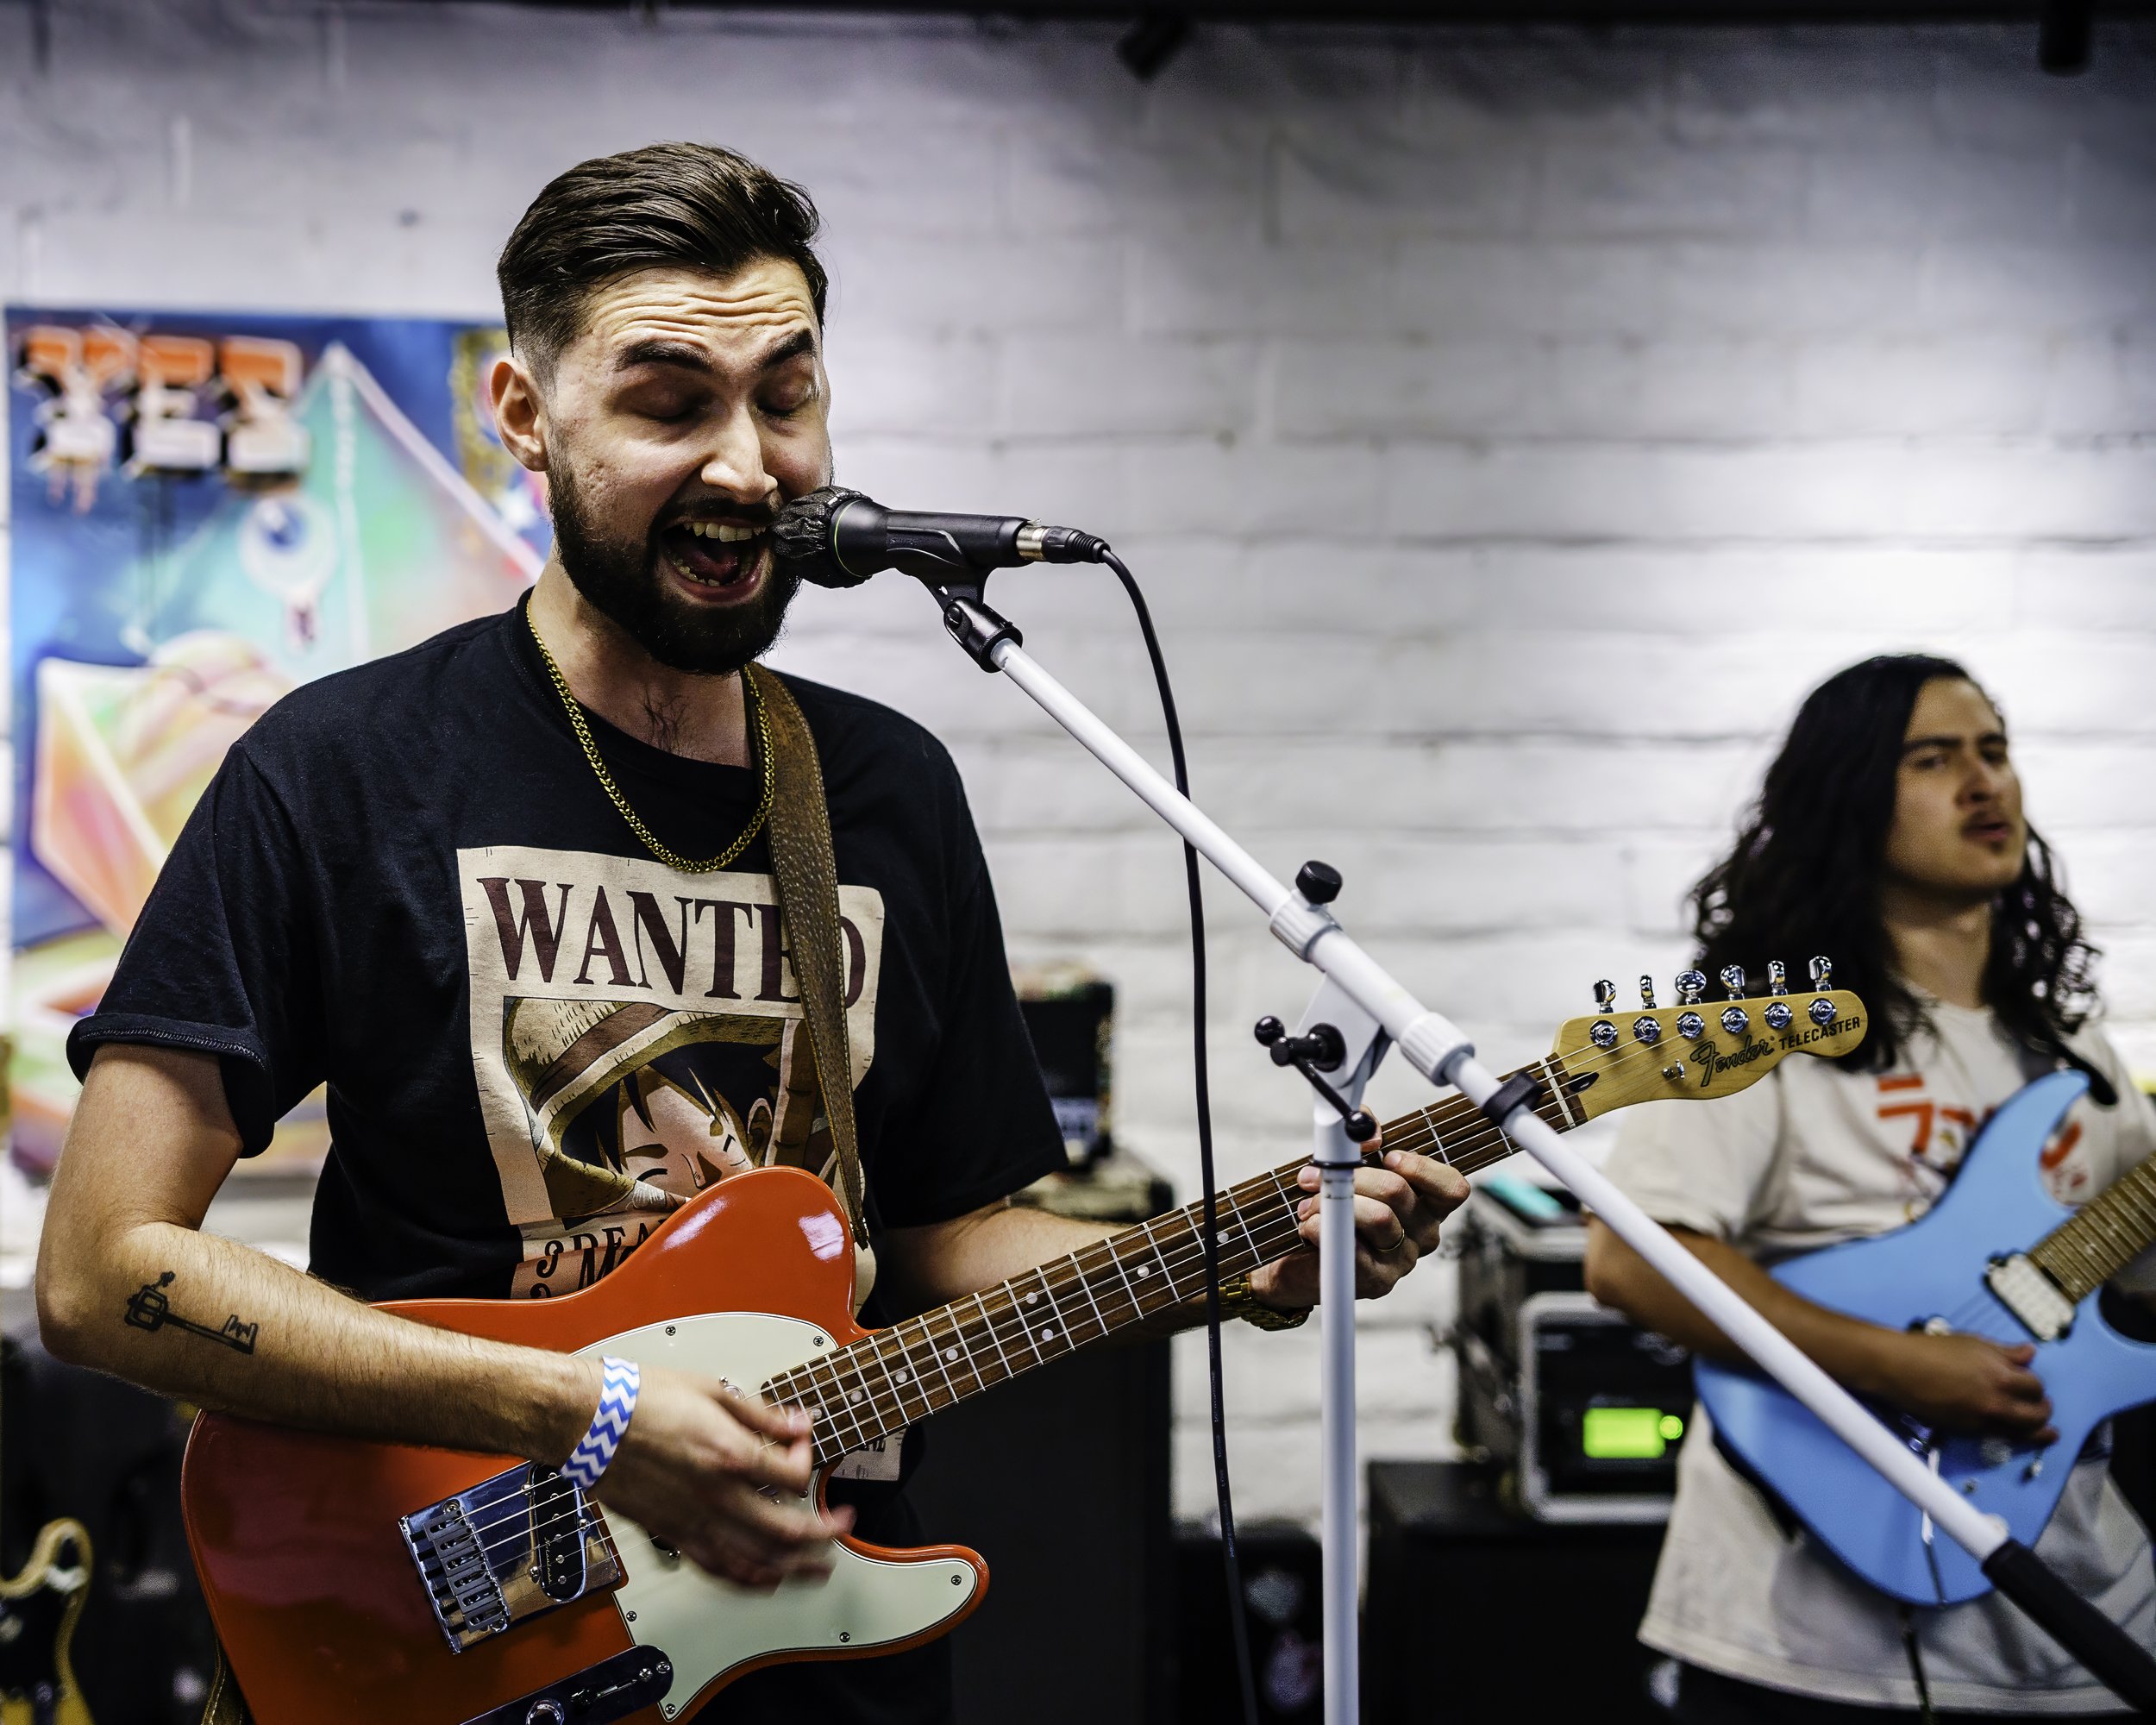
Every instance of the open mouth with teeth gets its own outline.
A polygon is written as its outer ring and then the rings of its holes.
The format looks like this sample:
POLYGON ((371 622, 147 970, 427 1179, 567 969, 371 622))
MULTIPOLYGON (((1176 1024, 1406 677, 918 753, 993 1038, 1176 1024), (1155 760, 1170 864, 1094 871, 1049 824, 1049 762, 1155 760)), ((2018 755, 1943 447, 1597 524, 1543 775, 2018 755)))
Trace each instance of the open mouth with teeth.
POLYGON ((676 574, 696 586, 724 590, 750 587, 764 565, 768 542, 767 528, 735 523, 690 520, 674 523, 660 534, 661 552, 676 574))

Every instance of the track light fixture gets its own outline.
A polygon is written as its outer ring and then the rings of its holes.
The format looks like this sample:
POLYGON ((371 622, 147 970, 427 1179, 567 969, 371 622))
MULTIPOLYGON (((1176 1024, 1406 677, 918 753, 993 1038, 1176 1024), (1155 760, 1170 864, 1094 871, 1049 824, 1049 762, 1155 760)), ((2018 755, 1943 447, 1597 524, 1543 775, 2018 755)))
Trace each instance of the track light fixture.
POLYGON ((1133 76, 1142 81, 1150 82, 1181 48, 1191 33, 1191 21, 1186 13, 1169 7, 1150 7, 1141 12, 1116 44, 1116 53, 1133 76))

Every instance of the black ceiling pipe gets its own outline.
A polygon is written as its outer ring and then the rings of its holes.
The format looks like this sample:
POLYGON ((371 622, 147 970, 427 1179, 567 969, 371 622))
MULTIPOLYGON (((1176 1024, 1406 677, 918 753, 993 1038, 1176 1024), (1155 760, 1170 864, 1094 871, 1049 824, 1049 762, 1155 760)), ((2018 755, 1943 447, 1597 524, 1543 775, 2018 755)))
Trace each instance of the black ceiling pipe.
MULTIPOLYGON (((1176 0, 1158 8, 1198 24, 1491 25, 1509 28, 1522 24, 1778 26, 1790 24, 1905 25, 1920 22, 2038 21, 2046 10, 2042 0, 1176 0)), ((1133 15, 1132 0, 755 0, 759 10, 985 16, 1005 20, 1086 20, 1127 23, 1133 15)), ((603 12, 642 9, 654 0, 518 0, 526 7, 603 12)), ((2156 15, 2156 0, 2103 0, 2107 14, 2122 16, 2156 15)), ((743 0, 663 0, 665 11, 726 10, 743 0)), ((450 0, 403 0, 405 4, 447 4, 450 0)))
POLYGON ((1115 52, 1129 71, 1140 80, 1149 82, 1180 52, 1192 31, 1191 19, 1185 12, 1169 8, 1152 8, 1142 12, 1117 41, 1115 52))
POLYGON ((2087 70, 2090 60, 2094 9, 2092 0, 2046 0, 2039 24, 2038 55, 2040 69, 2053 76, 2076 76, 2087 70))

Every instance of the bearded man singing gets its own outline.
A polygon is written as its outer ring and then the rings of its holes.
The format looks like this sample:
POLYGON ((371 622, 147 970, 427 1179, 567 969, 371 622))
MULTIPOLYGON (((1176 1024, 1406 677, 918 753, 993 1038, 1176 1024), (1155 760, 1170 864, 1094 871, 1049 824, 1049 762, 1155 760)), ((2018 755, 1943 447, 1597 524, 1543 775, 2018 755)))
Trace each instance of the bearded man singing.
MULTIPOLYGON (((831 480, 816 212, 800 191, 722 149, 665 144, 581 164, 547 186, 509 239, 498 270, 512 351, 489 380, 504 444, 549 485, 555 549, 526 602, 401 655, 301 688, 238 741, 174 849, 100 1007, 70 1039, 85 1091, 53 1189, 36 1283, 44 1336, 54 1352, 208 1408, 335 1433, 563 1464, 595 1421, 600 1363, 436 1331, 343 1296, 545 1296, 586 1287, 621 1263, 674 1206, 740 1170, 784 1162, 832 1179, 834 1159, 768 859, 770 718, 743 668, 776 638, 793 588, 766 537, 779 505, 831 480), (310 1276, 199 1228, 235 1159, 263 1150, 279 1116, 324 1082, 333 1140, 314 1207, 310 1276), (154 1283, 173 1314, 233 1314, 254 1328, 247 1352, 179 1327, 130 1325, 130 1295, 154 1283)), ((1064 1157, 1009 983, 995 905, 956 771, 934 738, 894 712, 849 694, 787 678, 820 759, 834 846, 865 1220, 881 1273, 862 1316, 872 1326, 986 1288, 1107 1232, 1005 1202, 1064 1157)), ((837 1481, 827 1515, 809 1507, 808 1416, 654 1365, 597 1495, 709 1571, 753 1589, 827 1571, 833 1537, 918 1543, 897 1484, 837 1481)), ((771 1667, 721 1690, 706 1718, 936 1722, 950 1711, 944 1642, 872 1660, 771 1667)), ((1448 1167, 1398 1152, 1358 1177, 1360 1291, 1380 1295, 1427 1249, 1466 1186, 1448 1167)), ((1317 1296, 1314 1250, 1256 1270, 1239 1294, 1254 1321, 1307 1310, 1317 1296)))

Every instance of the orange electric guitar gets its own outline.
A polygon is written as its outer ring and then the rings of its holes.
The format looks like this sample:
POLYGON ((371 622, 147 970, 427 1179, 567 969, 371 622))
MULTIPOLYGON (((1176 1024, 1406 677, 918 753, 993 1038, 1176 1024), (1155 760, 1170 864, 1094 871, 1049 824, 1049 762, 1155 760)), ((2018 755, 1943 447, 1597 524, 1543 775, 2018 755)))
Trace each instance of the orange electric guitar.
MULTIPOLYGON (((943 1634, 980 1603, 987 1578, 980 1557, 956 1546, 899 1551, 842 1540, 832 1574, 759 1595, 710 1577, 548 1469, 508 1458, 341 1440, 210 1414, 195 1427, 183 1480, 187 1526, 210 1610, 257 1725, 600 1725, 617 1719, 681 1720, 743 1672, 780 1661, 885 1653, 943 1634)), ((617 1355, 729 1382, 814 1414, 815 1492, 841 1458, 970 1396, 1202 1295, 1201 1207, 1194 1204, 882 1332, 865 1333, 852 1320, 853 1246, 831 1192, 808 1174, 776 1168, 729 1177, 671 1216, 626 1263, 590 1289, 548 1301, 407 1301, 388 1309, 468 1334, 567 1352, 617 1355)), ((1751 1084, 1789 1052, 1836 1056, 1865 1033, 1861 1004, 1846 992, 1733 1000, 1694 1008, 1695 988, 1676 1006, 1569 1020, 1549 1058, 1527 1070, 1544 1088, 1537 1112, 1560 1132, 1639 1100, 1724 1095, 1751 1084)), ((1297 1162, 1232 1187, 1218 1201, 1222 1274, 1254 1268, 1296 1248, 1297 1162)), ((1513 1146, 1462 1097, 1388 1123, 1383 1144, 1440 1156, 1468 1172, 1511 1155, 1513 1146)))

